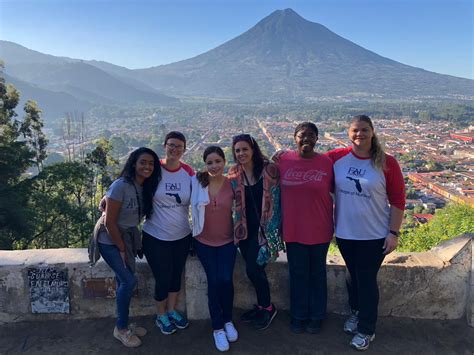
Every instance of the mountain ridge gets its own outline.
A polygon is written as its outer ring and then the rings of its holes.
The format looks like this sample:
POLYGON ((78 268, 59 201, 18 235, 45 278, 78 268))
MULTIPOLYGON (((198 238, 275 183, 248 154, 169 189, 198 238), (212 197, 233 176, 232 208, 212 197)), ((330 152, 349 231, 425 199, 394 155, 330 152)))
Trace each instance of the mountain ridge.
POLYGON ((173 63, 140 69, 130 69, 102 61, 57 57, 31 50, 12 42, 0 41, 0 58, 6 53, 6 73, 21 80, 40 86, 48 90, 63 91, 84 100, 96 103, 102 99, 120 103, 144 102, 153 103, 176 103, 177 100, 168 96, 205 98, 247 102, 313 102, 318 100, 337 97, 346 100, 365 98, 386 99, 398 99, 418 97, 445 97, 472 96, 474 89, 474 80, 436 73, 404 64, 382 56, 340 36, 321 24, 307 20, 291 9, 274 11, 242 34, 210 50, 193 57, 173 63), (36 63, 27 62, 32 60, 38 56, 36 63), (9 46, 15 50, 4 51, 9 46), (79 77, 75 71, 82 72, 79 77))
POLYGON ((327 96, 371 96, 378 95, 385 98, 432 95, 465 94, 472 86, 474 81, 430 72, 403 64, 370 51, 334 33, 323 25, 306 20, 291 9, 275 11, 242 34, 206 52, 192 58, 170 64, 135 70, 139 78, 158 90, 165 90, 172 95, 221 97, 247 100, 253 98, 261 99, 295 99, 309 100, 327 96), (427 88, 416 84, 417 81, 426 83, 427 88))

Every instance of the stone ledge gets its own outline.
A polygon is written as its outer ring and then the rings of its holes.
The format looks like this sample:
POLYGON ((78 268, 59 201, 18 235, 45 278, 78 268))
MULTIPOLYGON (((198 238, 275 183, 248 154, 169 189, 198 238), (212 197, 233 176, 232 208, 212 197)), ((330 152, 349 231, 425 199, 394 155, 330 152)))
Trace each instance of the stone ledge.
MULTIPOLYGON (((94 268, 88 267, 87 249, 50 249, 46 250, 0 251, 0 323, 28 320, 67 319, 80 319, 94 317, 109 317, 114 314, 114 300, 109 298, 90 299, 84 297, 83 281, 92 279, 113 277, 113 273, 102 260, 94 268), (67 268, 69 276, 70 314, 32 314, 27 275, 27 267, 50 266, 67 268)), ((395 253, 387 257, 379 274, 380 298, 379 315, 432 319, 457 319, 465 316, 469 325, 474 326, 474 290, 472 240, 472 235, 465 235, 442 244, 427 253, 395 253)), ((199 260, 195 257, 191 257, 187 260, 179 309, 186 311, 190 319, 204 319, 209 317, 207 306, 207 281, 199 260)), ((328 312, 337 313, 347 313, 347 298, 345 286, 346 272, 342 256, 332 255, 327 258, 328 280, 328 312)), ((155 314, 155 307, 153 299, 154 280, 144 259, 137 262, 138 291, 131 304, 131 315, 135 316, 155 314)), ((286 257, 284 253, 276 262, 268 265, 266 270, 271 284, 273 302, 281 309, 289 309, 288 273, 286 257)), ((235 296, 234 304, 236 308, 246 309, 251 307, 255 301, 254 291, 245 273, 245 266, 242 258, 238 256, 234 274, 235 296)))

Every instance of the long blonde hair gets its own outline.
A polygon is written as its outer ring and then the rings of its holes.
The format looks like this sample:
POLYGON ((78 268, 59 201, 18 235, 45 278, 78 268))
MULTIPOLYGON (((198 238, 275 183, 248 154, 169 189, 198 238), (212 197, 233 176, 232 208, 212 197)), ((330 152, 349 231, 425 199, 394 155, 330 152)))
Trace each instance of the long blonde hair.
POLYGON ((370 155, 373 166, 377 169, 383 170, 385 167, 385 153, 384 149, 377 136, 375 132, 373 124, 369 116, 365 115, 357 115, 352 118, 350 123, 361 122, 365 122, 369 125, 373 132, 373 136, 371 142, 370 155))

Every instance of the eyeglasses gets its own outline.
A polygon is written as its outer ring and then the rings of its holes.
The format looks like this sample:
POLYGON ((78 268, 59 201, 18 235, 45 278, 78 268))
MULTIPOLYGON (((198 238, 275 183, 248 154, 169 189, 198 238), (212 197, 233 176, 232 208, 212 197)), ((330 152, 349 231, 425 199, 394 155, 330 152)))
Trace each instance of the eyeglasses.
POLYGON ((184 145, 177 145, 173 143, 166 143, 166 146, 171 149, 181 150, 184 149, 184 145))

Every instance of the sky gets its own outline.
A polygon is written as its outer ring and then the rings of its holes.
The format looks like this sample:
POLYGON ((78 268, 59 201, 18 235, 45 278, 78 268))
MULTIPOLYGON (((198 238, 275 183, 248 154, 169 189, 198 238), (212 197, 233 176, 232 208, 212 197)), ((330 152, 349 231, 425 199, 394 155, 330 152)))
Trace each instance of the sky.
POLYGON ((275 10, 291 8, 307 20, 320 23, 339 35, 367 49, 399 62, 439 73, 474 79, 473 0, 254 0, 26 0, 0 0, 0 39, 14 42, 43 53, 74 58, 100 60, 134 69, 166 64, 192 57, 212 49, 244 32, 275 10))

